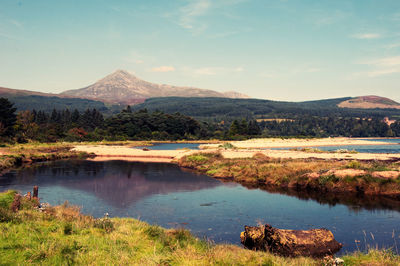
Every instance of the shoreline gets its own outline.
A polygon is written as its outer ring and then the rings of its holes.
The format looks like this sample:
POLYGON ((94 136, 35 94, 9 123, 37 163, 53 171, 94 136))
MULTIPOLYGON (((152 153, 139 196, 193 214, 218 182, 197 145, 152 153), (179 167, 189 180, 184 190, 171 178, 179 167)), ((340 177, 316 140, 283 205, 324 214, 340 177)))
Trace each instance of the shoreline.
MULTIPOLYGON (((103 160, 117 158, 121 159, 126 158, 126 160, 142 162, 173 162, 177 161, 183 157, 198 152, 220 152, 226 158, 250 158, 257 153, 262 153, 267 156, 272 158, 301 159, 314 158, 327 160, 331 159, 338 160, 380 160, 385 161, 400 160, 400 153, 370 153, 338 152, 320 151, 322 152, 283 150, 273 150, 273 148, 301 148, 331 146, 345 146, 352 145, 369 146, 376 145, 385 146, 394 144, 375 141, 346 138, 303 139, 282 139, 272 138, 270 139, 253 139, 242 141, 222 141, 215 144, 205 144, 199 146, 200 150, 181 149, 179 150, 149 150, 137 149, 131 146, 118 145, 114 146, 97 144, 91 145, 86 144, 73 146, 75 147, 71 151, 92 153, 99 157, 103 157, 103 160), (236 149, 224 149, 219 146, 224 143, 229 143, 236 147, 236 149)), ((164 143, 180 143, 178 142, 161 142, 164 143)), ((204 141, 199 141, 195 143, 204 143, 204 141)))

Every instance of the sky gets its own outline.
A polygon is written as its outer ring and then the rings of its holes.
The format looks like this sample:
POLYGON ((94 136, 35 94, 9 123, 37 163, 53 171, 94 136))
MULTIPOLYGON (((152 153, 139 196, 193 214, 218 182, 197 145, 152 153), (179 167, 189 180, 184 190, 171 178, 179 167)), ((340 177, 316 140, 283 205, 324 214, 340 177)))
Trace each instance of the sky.
POLYGON ((256 98, 291 101, 299 101, 363 95, 376 95, 388 97, 400 102, 400 0, 181 0, 57 0, 0 0, 0 86, 16 89, 23 89, 55 93, 87 86, 118 69, 126 70, 145 80, 156 83, 195 87, 220 91, 237 91, 256 98))

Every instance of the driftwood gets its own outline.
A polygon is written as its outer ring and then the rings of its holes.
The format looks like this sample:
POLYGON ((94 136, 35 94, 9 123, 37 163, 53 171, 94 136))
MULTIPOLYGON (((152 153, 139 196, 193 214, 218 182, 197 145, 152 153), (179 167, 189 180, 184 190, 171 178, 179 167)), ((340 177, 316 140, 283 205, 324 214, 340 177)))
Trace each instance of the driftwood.
POLYGON ((274 228, 267 223, 263 226, 253 227, 249 226, 245 226, 245 231, 241 233, 241 242, 247 249, 267 251, 283 256, 295 257, 300 256, 323 257, 327 255, 332 255, 337 252, 342 248, 342 244, 336 241, 331 231, 324 229, 298 230, 287 230, 274 228))

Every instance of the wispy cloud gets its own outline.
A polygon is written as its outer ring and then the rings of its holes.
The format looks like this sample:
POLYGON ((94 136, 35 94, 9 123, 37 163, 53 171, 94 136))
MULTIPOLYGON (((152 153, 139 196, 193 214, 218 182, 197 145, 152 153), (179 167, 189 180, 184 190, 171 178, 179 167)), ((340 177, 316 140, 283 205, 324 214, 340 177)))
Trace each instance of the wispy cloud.
POLYGON ((196 68, 186 67, 182 68, 182 71, 187 74, 191 76, 197 77, 202 76, 208 76, 223 75, 235 73, 239 73, 245 71, 244 67, 234 67, 230 68, 226 67, 206 67, 196 68))
POLYGON ((186 29, 200 31, 204 30, 207 26, 204 22, 200 22, 199 23, 198 18, 203 16, 207 14, 211 7, 211 2, 208 0, 195 0, 186 5, 179 9, 180 13, 179 25, 182 27, 186 29))
POLYGON ((394 43, 384 46, 386 49, 392 49, 400 47, 400 43, 394 43))
POLYGON ((153 67, 151 70, 151 72, 171 72, 175 71, 175 67, 171 66, 161 66, 157 67, 153 67))
POLYGON ((367 65, 371 67, 372 69, 368 71, 364 72, 356 73, 356 77, 357 76, 378 77, 391 74, 400 73, 400 56, 394 56, 390 57, 387 57, 371 60, 360 62, 358 63, 360 64, 367 65))
MULTIPOLYGON (((216 13, 219 17, 223 17, 227 19, 236 20, 239 18, 237 15, 231 13, 227 7, 232 6, 248 1, 248 0, 205 0, 192 0, 185 3, 186 4, 178 9, 177 12, 168 13, 164 16, 174 19, 178 17, 177 24, 183 28, 189 31, 195 35, 199 34, 203 32, 209 28, 209 21, 208 17, 216 13), (214 11, 218 10, 218 14, 214 11)), ((230 31, 226 31, 225 34, 235 34, 237 30, 232 30, 230 31)))
POLYGON ((386 57, 374 60, 364 62, 364 64, 376 66, 383 67, 400 66, 400 56, 394 56, 392 57, 386 57))
POLYGON ((359 34, 355 34, 351 36, 352 38, 361 39, 376 39, 381 38, 381 35, 377 33, 361 33, 359 34))

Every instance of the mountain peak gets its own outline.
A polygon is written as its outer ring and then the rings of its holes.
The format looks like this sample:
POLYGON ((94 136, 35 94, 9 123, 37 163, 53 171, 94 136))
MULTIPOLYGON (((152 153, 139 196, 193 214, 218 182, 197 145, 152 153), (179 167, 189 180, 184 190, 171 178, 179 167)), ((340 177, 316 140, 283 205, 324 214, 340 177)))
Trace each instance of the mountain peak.
POLYGON ((108 79, 112 78, 113 79, 117 78, 128 79, 139 79, 136 76, 129 72, 125 70, 118 69, 112 73, 106 76, 106 77, 100 80, 108 79))
POLYGON ((118 69, 111 74, 112 75, 118 75, 129 76, 129 75, 133 76, 134 75, 125 70, 119 69, 118 69))
POLYGON ((172 96, 181 97, 211 97, 234 98, 248 98, 247 96, 236 92, 223 93, 211 90, 201 89, 189 87, 181 87, 169 85, 163 85, 152 83, 142 80, 125 70, 118 69, 114 72, 99 80, 95 83, 82 89, 65 91, 61 94, 68 95, 114 103, 127 104, 134 104, 139 102, 143 102, 145 98, 160 97, 168 97, 172 96))

